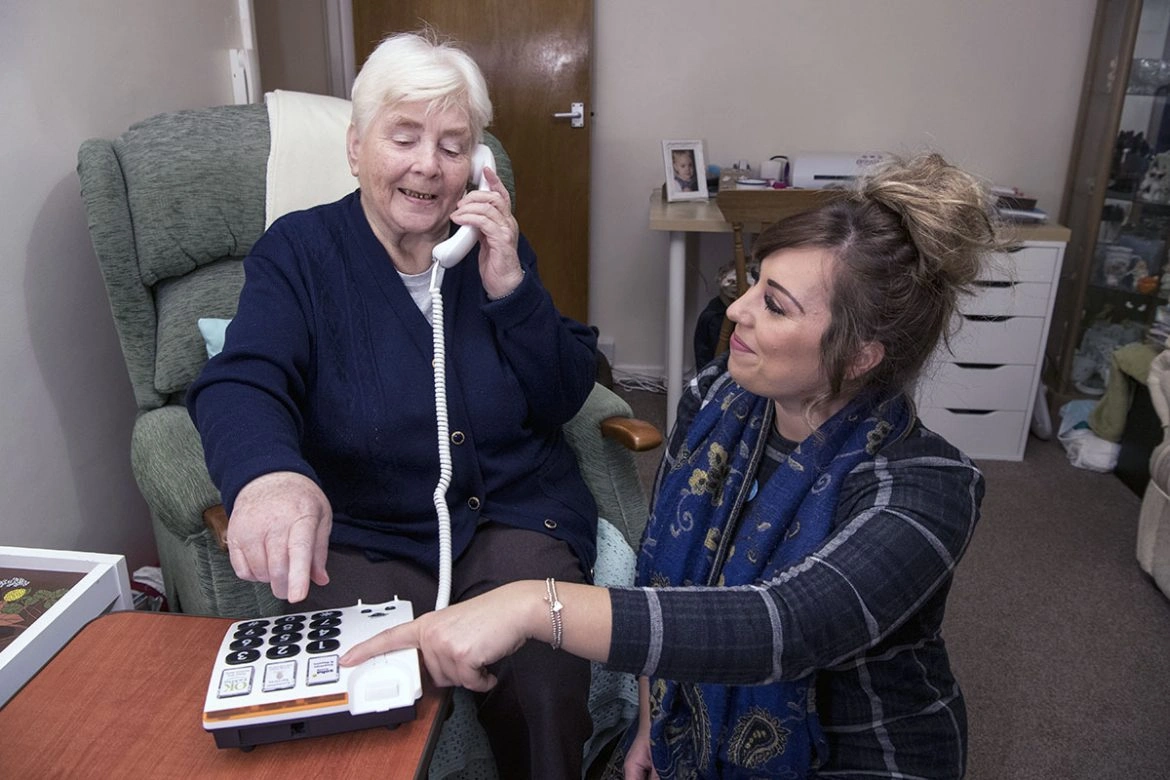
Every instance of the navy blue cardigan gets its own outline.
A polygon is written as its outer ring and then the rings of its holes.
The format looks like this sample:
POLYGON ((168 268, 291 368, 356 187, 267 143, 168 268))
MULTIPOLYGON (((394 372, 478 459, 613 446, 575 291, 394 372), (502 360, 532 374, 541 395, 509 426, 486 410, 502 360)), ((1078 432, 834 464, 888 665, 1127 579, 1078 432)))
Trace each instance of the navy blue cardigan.
MULTIPOLYGON (((438 546, 433 495, 439 472, 432 372, 432 331, 366 220, 358 191, 335 203, 281 217, 254 246, 245 263, 245 285, 222 352, 210 361, 188 392, 188 409, 203 441, 209 470, 230 514, 239 490, 254 478, 275 471, 294 471, 317 481, 332 504, 334 519, 331 542, 361 548, 371 555, 409 559, 437 571, 438 546)), ((464 262, 446 271, 442 285, 447 349, 447 393, 454 476, 446 496, 451 515, 453 559, 466 548, 478 523, 488 520, 551 534, 571 544, 587 575, 594 559, 597 509, 560 428, 583 406, 596 378, 595 335, 589 327, 560 316, 538 278, 535 253, 522 236, 518 253, 527 275, 513 294, 489 302, 479 277, 477 246, 464 262)))

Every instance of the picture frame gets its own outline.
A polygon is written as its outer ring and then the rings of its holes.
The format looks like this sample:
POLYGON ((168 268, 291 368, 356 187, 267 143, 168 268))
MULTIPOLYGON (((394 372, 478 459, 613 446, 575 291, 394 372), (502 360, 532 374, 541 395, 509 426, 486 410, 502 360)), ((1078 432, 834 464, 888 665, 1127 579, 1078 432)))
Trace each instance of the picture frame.
POLYGON ((667 202, 694 200, 704 200, 709 198, 706 176, 706 165, 704 151, 704 142, 700 140, 663 140, 662 145, 665 180, 665 193, 667 202))
POLYGON ((0 546, 0 570, 6 574, 6 583, 19 577, 28 580, 33 591, 39 574, 74 573, 76 577, 54 578, 53 587, 61 584, 60 579, 73 583, 67 591, 37 616, 29 626, 0 650, 0 707, 5 703, 89 621, 111 610, 133 610, 134 606, 126 561, 123 555, 0 546))

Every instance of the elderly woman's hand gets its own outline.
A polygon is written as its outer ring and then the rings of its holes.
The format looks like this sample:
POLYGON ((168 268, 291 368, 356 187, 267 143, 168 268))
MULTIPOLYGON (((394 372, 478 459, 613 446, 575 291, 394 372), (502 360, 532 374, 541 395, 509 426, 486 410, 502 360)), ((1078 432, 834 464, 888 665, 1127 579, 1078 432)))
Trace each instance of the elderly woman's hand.
POLYGON ((274 595, 292 602, 302 601, 307 595, 310 581, 323 586, 329 582, 325 567, 332 516, 330 504, 318 485, 309 478, 295 472, 273 472, 252 480, 239 492, 230 517, 227 534, 229 555, 236 574, 244 580, 269 582, 274 595))
POLYGON ((518 224, 512 213, 509 193, 496 173, 487 167, 484 172, 491 190, 473 190, 462 198, 450 218, 458 225, 469 225, 480 230, 479 266, 483 285, 490 299, 499 299, 511 293, 523 279, 524 274, 517 251, 519 232, 518 224))

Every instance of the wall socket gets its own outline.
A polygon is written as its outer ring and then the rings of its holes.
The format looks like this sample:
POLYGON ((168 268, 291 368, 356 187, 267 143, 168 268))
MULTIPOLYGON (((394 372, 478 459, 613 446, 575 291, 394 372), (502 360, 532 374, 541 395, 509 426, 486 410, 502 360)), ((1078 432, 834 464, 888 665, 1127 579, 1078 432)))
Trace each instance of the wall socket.
POLYGON ((602 337, 598 339, 597 349, 606 357, 611 367, 615 364, 615 343, 612 338, 602 337))

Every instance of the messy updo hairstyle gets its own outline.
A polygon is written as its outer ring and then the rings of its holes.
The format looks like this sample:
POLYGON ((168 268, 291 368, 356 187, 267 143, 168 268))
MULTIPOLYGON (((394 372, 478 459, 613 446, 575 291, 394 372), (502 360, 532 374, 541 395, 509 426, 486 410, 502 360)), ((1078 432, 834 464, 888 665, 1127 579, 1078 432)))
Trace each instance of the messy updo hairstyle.
POLYGON ((821 341, 822 360, 829 382, 829 395, 814 400, 811 407, 868 388, 891 392, 911 389, 940 338, 946 340, 961 295, 969 294, 988 253, 1011 249, 998 227, 989 189, 974 176, 950 164, 934 152, 910 158, 886 157, 837 198, 820 208, 786 218, 766 228, 753 244, 753 258, 758 262, 782 249, 817 248, 829 251, 835 259, 830 297, 831 321, 821 341), (866 373, 850 377, 850 366, 866 342, 879 342, 884 348, 884 358, 866 373))
POLYGON ((399 33, 386 37, 369 56, 355 79, 352 92, 352 109, 351 120, 360 138, 380 109, 418 101, 427 104, 429 112, 439 112, 452 108, 465 112, 472 131, 473 143, 481 143, 484 128, 492 122, 492 108, 485 80, 476 62, 453 42, 440 42, 432 29, 416 33, 399 33))

